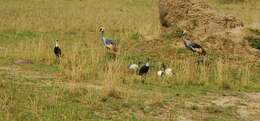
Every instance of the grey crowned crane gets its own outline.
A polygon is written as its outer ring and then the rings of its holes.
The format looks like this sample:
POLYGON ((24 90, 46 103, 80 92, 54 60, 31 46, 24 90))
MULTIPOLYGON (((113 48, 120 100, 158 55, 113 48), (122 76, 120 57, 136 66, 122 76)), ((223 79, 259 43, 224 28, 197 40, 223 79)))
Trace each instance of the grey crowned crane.
POLYGON ((104 27, 101 27, 99 31, 100 31, 100 38, 105 47, 114 51, 115 52, 117 52, 118 48, 117 50, 117 46, 116 43, 112 42, 114 41, 110 39, 107 39, 104 35, 105 30, 104 27))
POLYGON ((161 68, 162 69, 158 71, 157 74, 159 77, 168 76, 172 76, 173 74, 172 69, 170 68, 166 68, 165 64, 163 63, 161 68))
POLYGON ((58 44, 58 40, 55 40, 54 54, 55 54, 57 58, 60 58, 61 56, 61 49, 58 44))
POLYGON ((143 76, 147 74, 149 70, 150 67, 149 62, 149 58, 146 63, 144 63, 146 64, 142 66, 139 71, 138 75, 143 76))
POLYGON ((206 55, 206 52, 204 48, 202 48, 202 46, 194 42, 189 38, 187 36, 187 32, 184 30, 182 33, 182 39, 186 48, 190 49, 192 52, 196 52, 201 55, 206 55))

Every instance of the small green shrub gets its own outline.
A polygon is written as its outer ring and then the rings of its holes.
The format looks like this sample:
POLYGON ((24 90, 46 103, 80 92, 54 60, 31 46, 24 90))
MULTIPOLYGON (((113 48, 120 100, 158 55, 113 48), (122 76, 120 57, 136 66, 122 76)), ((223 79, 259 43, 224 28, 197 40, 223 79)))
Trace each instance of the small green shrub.
POLYGON ((250 46, 257 49, 260 49, 260 38, 258 37, 254 37, 253 36, 245 38, 250 42, 250 46))
POLYGON ((142 35, 138 32, 133 32, 132 34, 131 32, 130 38, 134 40, 139 40, 140 39, 142 35))
POLYGON ((248 29, 255 34, 258 35, 260 35, 260 30, 256 29, 250 29, 252 28, 248 29))

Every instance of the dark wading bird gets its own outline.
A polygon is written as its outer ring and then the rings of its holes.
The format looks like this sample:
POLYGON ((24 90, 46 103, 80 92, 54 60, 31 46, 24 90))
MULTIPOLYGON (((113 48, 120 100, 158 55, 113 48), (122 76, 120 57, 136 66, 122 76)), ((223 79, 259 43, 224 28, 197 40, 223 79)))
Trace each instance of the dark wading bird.
POLYGON ((115 51, 113 52, 117 52, 118 49, 117 48, 116 42, 115 44, 111 39, 107 39, 104 35, 105 30, 104 27, 101 27, 99 31, 100 31, 100 38, 105 47, 109 49, 115 51))
MULTIPOLYGON (((150 66, 149 63, 149 58, 146 63, 144 63, 146 64, 142 66, 139 71, 138 75, 143 76, 141 77, 145 76, 146 76, 146 75, 149 71, 150 66)), ((144 79, 142 82, 144 83, 144 79)))
POLYGON ((184 43, 186 48, 190 49, 192 51, 197 53, 201 55, 206 55, 206 52, 204 48, 202 48, 202 46, 194 42, 189 38, 187 36, 187 32, 184 30, 182 33, 182 39, 184 43))
POLYGON ((54 55, 55 53, 58 63, 59 61, 59 60, 61 56, 61 49, 58 44, 58 40, 55 40, 54 55))

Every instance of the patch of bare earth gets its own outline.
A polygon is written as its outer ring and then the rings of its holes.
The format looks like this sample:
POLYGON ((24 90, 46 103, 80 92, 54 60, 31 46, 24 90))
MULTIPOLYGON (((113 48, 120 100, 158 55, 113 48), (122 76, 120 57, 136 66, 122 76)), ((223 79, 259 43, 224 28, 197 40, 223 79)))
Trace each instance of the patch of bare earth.
POLYGON ((260 93, 251 93, 247 94, 247 96, 248 97, 245 101, 247 102, 243 103, 246 105, 239 105, 237 106, 237 110, 236 110, 239 115, 242 119, 248 119, 246 120, 250 119, 252 121, 259 121, 260 119, 260 93))
POLYGON ((224 119, 227 117, 231 120, 236 120, 255 121, 259 121, 260 117, 260 93, 245 93, 245 94, 222 96, 214 94, 204 95, 206 96, 190 97, 177 97, 166 103, 158 109, 156 109, 158 115, 154 116, 155 119, 165 120, 184 121, 194 121, 209 120, 213 118, 219 117, 220 119, 224 119))

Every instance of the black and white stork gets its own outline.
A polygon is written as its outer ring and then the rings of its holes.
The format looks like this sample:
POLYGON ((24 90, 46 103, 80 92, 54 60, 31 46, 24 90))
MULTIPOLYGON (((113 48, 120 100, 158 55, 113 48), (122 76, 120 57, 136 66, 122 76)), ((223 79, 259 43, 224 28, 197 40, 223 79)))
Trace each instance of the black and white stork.
MULTIPOLYGON (((150 66, 149 63, 149 58, 146 63, 141 67, 138 73, 138 75, 142 77, 142 78, 145 77, 146 77, 146 76, 149 71, 150 66)), ((142 83, 144 83, 145 79, 142 79, 142 83)))
POLYGON ((150 67, 149 62, 149 58, 146 63, 145 62, 145 66, 144 64, 140 69, 138 74, 141 76, 143 76, 147 74, 149 70, 150 67))
POLYGON ((55 40, 54 54, 55 54, 57 58, 58 60, 61 56, 61 49, 58 44, 58 40, 55 40))

